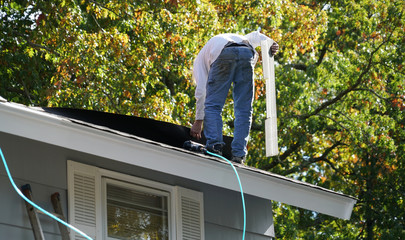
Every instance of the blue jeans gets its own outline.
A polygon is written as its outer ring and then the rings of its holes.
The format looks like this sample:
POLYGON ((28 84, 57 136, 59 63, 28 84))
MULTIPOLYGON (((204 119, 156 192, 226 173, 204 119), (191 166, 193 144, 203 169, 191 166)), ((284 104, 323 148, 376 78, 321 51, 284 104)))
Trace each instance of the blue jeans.
POLYGON ((234 137, 232 143, 232 155, 239 157, 246 156, 247 152, 247 144, 252 121, 252 105, 254 93, 254 82, 253 78, 254 64, 254 52, 251 47, 243 46, 232 46, 223 48, 221 53, 211 66, 209 73, 206 90, 204 129, 204 133, 207 140, 207 148, 217 144, 224 144, 222 130, 223 126, 222 117, 222 110, 232 83, 233 83, 234 115, 235 115, 234 130, 234 137))

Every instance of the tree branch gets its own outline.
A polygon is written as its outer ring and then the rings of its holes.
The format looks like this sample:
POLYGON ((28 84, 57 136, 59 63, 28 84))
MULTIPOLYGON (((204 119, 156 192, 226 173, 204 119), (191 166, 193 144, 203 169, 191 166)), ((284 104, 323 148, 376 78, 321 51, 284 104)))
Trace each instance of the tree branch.
POLYGON ((298 141, 297 143, 295 143, 289 148, 281 155, 278 158, 274 158, 274 160, 272 162, 265 165, 260 168, 267 171, 268 171, 272 169, 274 167, 280 163, 281 163, 289 156, 298 149, 301 145, 298 141))
POLYGON ((94 15, 95 14, 90 13, 91 16, 95 22, 97 26, 101 29, 103 33, 106 33, 106 31, 101 27, 96 18, 94 15))
POLYGON ((379 64, 396 72, 402 74, 400 75, 405 75, 405 72, 403 71, 398 71, 400 70, 393 68, 395 67, 390 66, 385 63, 381 61, 377 63, 379 64))
POLYGON ((398 96, 388 97, 386 98, 380 95, 376 92, 373 90, 366 88, 355 88, 357 89, 353 89, 353 91, 367 91, 371 93, 377 97, 385 101, 388 101, 392 99, 400 99, 405 100, 405 98, 401 97, 402 96, 398 96))
MULTIPOLYGON (((264 128, 264 124, 259 124, 255 119, 255 118, 252 119, 251 130, 256 131, 262 131, 262 133, 265 129, 264 128)), ((227 121, 226 123, 229 127, 234 128, 234 120, 230 120, 232 121, 227 121)))
POLYGON ((6 90, 9 92, 17 93, 18 94, 23 95, 25 94, 31 103, 32 104, 31 98, 33 98, 33 95, 28 92, 25 87, 25 84, 23 83, 24 90, 23 90, 16 88, 10 87, 6 87, 6 90))
POLYGON ((339 122, 335 119, 334 119, 331 117, 320 114, 316 114, 316 116, 317 116, 329 119, 336 123, 338 125, 343 129, 349 132, 350 131, 339 122))
POLYGON ((330 119, 331 120, 334 122, 347 132, 351 135, 354 140, 355 138, 352 134, 350 130, 345 127, 339 122, 335 119, 331 117, 320 114, 316 114, 316 116, 317 116, 330 119))
POLYGON ((25 83, 24 80, 21 80, 24 90, 24 92, 28 99, 31 104, 33 104, 33 102, 31 98, 25 83))
MULTIPOLYGON (((320 52, 320 55, 317 62, 311 66, 319 66, 322 62, 328 50, 329 50, 328 47, 331 41, 329 41, 325 43, 325 44, 322 48, 320 52)), ((305 71, 310 67, 304 64, 288 64, 290 65, 286 65, 295 69, 305 71)))
POLYGON ((286 66, 289 66, 295 69, 305 71, 307 70, 308 66, 304 64, 290 64, 286 66))
POLYGON ((350 122, 355 121, 353 119, 348 116, 346 116, 348 115, 340 110, 334 108, 333 110, 337 112, 344 117, 349 121, 352 121, 350 122))
POLYGON ((328 50, 328 47, 330 43, 330 41, 329 41, 327 42, 326 42, 322 49, 320 53, 320 55, 316 64, 316 66, 319 66, 322 62, 328 50))
POLYGON ((343 145, 341 141, 334 143, 331 147, 327 148, 321 156, 317 157, 312 157, 305 161, 302 161, 301 164, 288 170, 282 173, 285 175, 288 175, 295 172, 299 171, 299 170, 307 167, 314 163, 323 161, 324 162, 328 163, 335 171, 339 171, 338 170, 327 158, 328 154, 336 148, 341 145, 343 145))
POLYGON ((34 48, 38 49, 42 49, 52 53, 59 57, 61 55, 55 51, 55 50, 43 45, 38 44, 31 42, 31 41, 28 36, 26 36, 23 34, 16 31, 12 31, 13 33, 19 37, 23 38, 27 43, 29 45, 34 48))
MULTIPOLYGON (((93 3, 98 6, 107 10, 111 12, 117 16, 121 18, 125 18, 122 16, 118 13, 113 10, 114 9, 109 8, 102 4, 94 0, 89 0, 89 2, 93 3)), ((131 18, 135 18, 134 15, 130 14, 126 12, 123 12, 123 14, 127 17, 131 18)), ((143 9, 138 9, 133 11, 134 13, 145 12, 147 12, 143 9)), ((138 7, 131 2, 129 4, 135 8, 138 7)), ((156 11, 147 11, 150 13, 156 14, 156 11)))
MULTIPOLYGON (((374 54, 389 40, 385 41, 384 41, 375 49, 373 51, 370 55, 369 60, 366 66, 357 79, 355 83, 345 90, 341 92, 334 98, 327 101, 322 104, 312 112, 310 113, 298 116, 299 119, 306 119, 317 114, 323 110, 334 104, 340 100, 355 89, 362 83, 364 76, 368 73, 371 68, 373 61, 372 62, 374 54)), ((392 37, 392 31, 391 34, 388 38, 392 37)))
POLYGON ((120 110, 119 109, 114 102, 114 100, 112 96, 104 90, 102 90, 103 94, 107 96, 110 101, 110 102, 112 106, 115 110, 116 112, 114 113, 120 114, 120 110))
MULTIPOLYGON (((93 3, 98 6, 107 10, 111 12, 117 16, 119 16, 121 18, 123 17, 121 16, 120 16, 121 15, 117 13, 110 8, 109 8, 98 2, 93 0, 89 0, 89 2, 93 3)), ((126 13, 125 14, 125 15, 129 16, 133 17, 132 16, 126 13)))

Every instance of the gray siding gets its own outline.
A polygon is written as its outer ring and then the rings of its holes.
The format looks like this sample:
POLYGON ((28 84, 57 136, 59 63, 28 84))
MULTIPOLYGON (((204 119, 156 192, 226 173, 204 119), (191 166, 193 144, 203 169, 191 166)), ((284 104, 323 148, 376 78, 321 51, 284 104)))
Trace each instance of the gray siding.
MULTIPOLYGON (((204 192, 205 219, 207 234, 210 233, 206 239, 215 240, 227 239, 222 236, 225 232, 236 238, 230 238, 231 239, 241 239, 243 227, 243 210, 241 197, 241 193, 212 187, 207 191, 207 194, 204 192)), ((271 202, 267 200, 245 195, 246 219, 246 239, 270 239, 264 237, 274 236, 274 228, 272 218, 272 209, 271 202)))
MULTIPOLYGON (((240 230, 237 230, 232 228, 228 228, 224 226, 220 226, 210 223, 206 223, 205 227, 206 231, 206 234, 205 239, 208 240, 235 240, 242 239, 242 234, 240 230)), ((261 234, 252 233, 247 231, 245 236, 245 240, 268 240, 273 238, 266 236, 265 236, 261 234)))
MULTIPOLYGON (((10 135, 0 134, 0 146, 7 161, 11 173, 15 182, 18 187, 27 184, 31 185, 33 199, 35 203, 39 205, 49 212, 53 212, 50 196, 56 192, 60 192, 62 206, 66 215, 67 206, 66 197, 66 166, 63 165, 63 161, 57 159, 59 154, 53 151, 51 146, 30 141, 10 135)), ((30 223, 24 201, 15 191, 11 185, 4 168, 3 163, 1 163, 0 172, 0 233, 1 239, 34 239, 30 223)), ((55 222, 45 215, 39 214, 39 218, 43 229, 44 235, 47 240, 60 239, 58 226, 55 222)))
MULTIPOLYGON (((67 217, 67 197, 66 160, 72 160, 123 173, 171 185, 176 185, 204 192, 205 235, 207 240, 241 239, 243 223, 243 213, 240 193, 193 181, 187 180, 160 172, 150 170, 75 151, 3 133, 0 133, 0 146, 4 154, 16 184, 20 186, 28 183, 32 186, 34 202, 49 211, 53 211, 50 199, 51 194, 58 191, 61 195, 61 200, 65 215, 67 217)), ((0 235, 2 239, 34 239, 23 200, 15 192, 9 182, 3 166, 0 166, 0 235)), ((260 198, 245 195, 247 214, 247 220, 246 239, 259 240, 270 239, 274 235, 271 202, 260 198)), ((60 239, 59 230, 55 221, 46 216, 40 215, 41 223, 47 240, 60 239)), ((238 183, 235 176, 235 185, 238 183)))

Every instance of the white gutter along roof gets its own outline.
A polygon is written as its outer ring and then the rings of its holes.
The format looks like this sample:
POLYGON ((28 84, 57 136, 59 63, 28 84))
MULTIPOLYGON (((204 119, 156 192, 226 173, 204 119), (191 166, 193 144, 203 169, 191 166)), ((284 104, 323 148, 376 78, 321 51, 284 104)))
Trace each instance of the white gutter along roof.
MULTIPOLYGON (((4 102, 0 102, 0 131, 11 134, 62 147, 154 170, 201 182, 236 191, 240 191, 234 172, 227 162, 216 158, 211 158, 166 145, 102 127, 77 121, 44 112, 40 109, 34 109, 19 104, 4 102)), ((257 169, 235 164, 243 186, 244 193, 263 198, 276 201, 343 219, 349 219, 356 200, 355 198, 323 188, 257 169)))

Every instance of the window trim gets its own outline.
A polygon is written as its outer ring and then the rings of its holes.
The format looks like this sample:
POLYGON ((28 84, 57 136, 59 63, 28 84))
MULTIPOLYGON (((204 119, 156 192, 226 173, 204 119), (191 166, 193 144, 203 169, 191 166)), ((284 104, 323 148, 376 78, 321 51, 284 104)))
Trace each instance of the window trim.
POLYGON ((176 217, 176 209, 175 202, 177 197, 175 193, 175 186, 165 184, 125 174, 116 172, 109 170, 99 168, 99 171, 101 179, 101 195, 96 197, 101 197, 102 223, 102 233, 103 239, 107 240, 112 238, 108 238, 107 229, 107 214, 106 183, 111 182, 125 186, 136 186, 148 192, 162 194, 164 193, 167 194, 168 200, 168 218, 169 240, 173 240, 176 239, 176 223, 175 225, 176 217))

